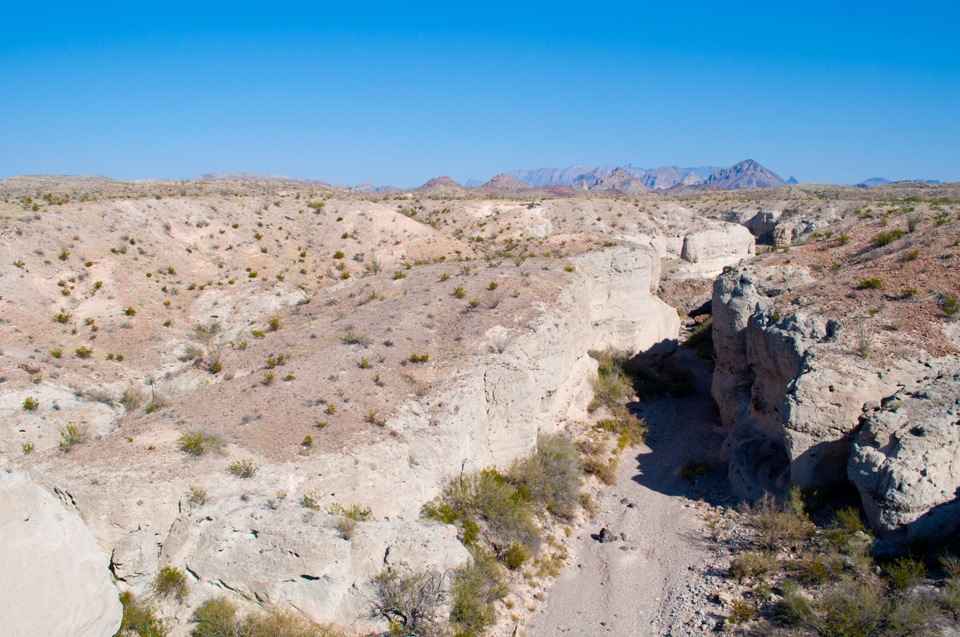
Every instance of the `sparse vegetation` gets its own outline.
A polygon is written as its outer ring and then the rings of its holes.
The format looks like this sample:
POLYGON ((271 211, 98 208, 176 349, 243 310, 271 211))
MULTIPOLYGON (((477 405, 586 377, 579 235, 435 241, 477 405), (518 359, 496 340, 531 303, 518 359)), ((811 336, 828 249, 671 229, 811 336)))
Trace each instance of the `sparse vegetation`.
POLYGON ((58 429, 60 436, 59 448, 62 452, 66 453, 70 451, 77 445, 86 442, 89 438, 89 434, 85 425, 77 425, 72 423, 63 426, 58 429))
POLYGON ((194 431, 182 434, 178 441, 178 446, 181 451, 190 455, 199 456, 211 451, 217 451, 221 449, 223 445, 221 438, 215 434, 199 431, 194 431))
POLYGON ((188 593, 188 584, 186 574, 180 569, 173 565, 166 565, 159 570, 155 576, 152 585, 154 593, 159 597, 163 598, 172 597, 182 604, 188 593))
POLYGON ((237 477, 244 479, 250 478, 258 472, 259 468, 251 459, 242 459, 230 463, 227 468, 228 472, 237 477))

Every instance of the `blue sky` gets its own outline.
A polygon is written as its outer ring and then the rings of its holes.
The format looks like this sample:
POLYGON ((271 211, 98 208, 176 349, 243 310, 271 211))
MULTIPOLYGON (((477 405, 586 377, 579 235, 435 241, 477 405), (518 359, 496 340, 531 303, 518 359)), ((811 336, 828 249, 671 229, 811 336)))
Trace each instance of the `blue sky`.
POLYGON ((102 174, 119 178, 192 178, 203 172, 249 171, 319 178, 350 185, 363 182, 412 186, 444 173, 462 182, 513 169, 582 165, 727 165, 751 157, 785 177, 850 184, 870 177, 960 179, 960 2, 696 2, 683 3, 404 3, 351 5, 319 3, 19 3, 5 8, 5 33, 0 42, 0 178, 20 174, 102 174))

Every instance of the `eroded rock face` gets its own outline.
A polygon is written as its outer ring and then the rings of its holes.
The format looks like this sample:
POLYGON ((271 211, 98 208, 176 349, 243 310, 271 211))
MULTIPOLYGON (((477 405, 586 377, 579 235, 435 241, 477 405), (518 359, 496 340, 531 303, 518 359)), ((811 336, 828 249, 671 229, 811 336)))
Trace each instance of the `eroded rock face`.
MULTIPOLYGON (((358 522, 348 534, 336 526, 341 519, 285 499, 266 507, 262 502, 233 497, 206 504, 180 517, 164 540, 159 563, 179 565, 195 579, 192 595, 198 602, 229 590, 254 603, 291 605, 313 620, 352 624, 365 615, 369 605, 367 583, 388 567, 404 572, 451 571, 467 564, 470 555, 457 539, 455 526, 409 521, 358 522)), ((115 554, 113 560, 119 576, 127 576, 125 564, 138 562, 139 555, 123 556, 115 554)))
POLYGON ((948 358, 923 361, 898 360, 895 365, 861 358, 844 337, 841 326, 801 307, 782 316, 773 299, 811 280, 801 269, 743 267, 730 270, 715 282, 713 301, 713 332, 716 366, 711 390, 728 433, 723 445, 733 489, 743 497, 758 497, 763 491, 837 483, 849 479, 859 488, 871 524, 893 545, 937 544, 955 535, 960 523, 960 403, 957 398, 960 376, 956 361, 948 358), (865 408, 873 411, 862 419, 865 408))
POLYGON ((730 270, 715 282, 713 302, 716 369, 711 390, 728 433, 723 449, 728 459, 731 482, 738 495, 755 498, 765 490, 832 483, 845 479, 847 459, 863 405, 895 390, 902 373, 878 373, 871 364, 836 345, 839 326, 801 308, 783 316, 773 308, 773 298, 811 281, 808 273, 796 268, 744 268, 730 270))
POLYGON ((15 636, 49 635, 85 637, 113 635, 119 628, 122 612, 117 590, 110 579, 107 561, 90 532, 77 514, 68 510, 51 495, 22 475, 0 470, 0 585, 4 591, 0 604, 0 626, 4 635, 15 636))
POLYGON ((713 262, 719 265, 718 271, 733 259, 740 258, 747 258, 753 256, 755 248, 755 239, 748 229, 740 225, 728 224, 719 228, 709 229, 691 233, 684 236, 681 254, 681 258, 686 261, 697 264, 709 264, 713 262))
POLYGON ((858 488, 869 520, 882 538, 898 546, 941 543, 955 538, 960 528, 960 398, 957 391, 960 381, 960 368, 954 366, 934 375, 929 381, 897 392, 882 402, 881 406, 865 414, 863 426, 855 438, 848 471, 849 478, 858 488))

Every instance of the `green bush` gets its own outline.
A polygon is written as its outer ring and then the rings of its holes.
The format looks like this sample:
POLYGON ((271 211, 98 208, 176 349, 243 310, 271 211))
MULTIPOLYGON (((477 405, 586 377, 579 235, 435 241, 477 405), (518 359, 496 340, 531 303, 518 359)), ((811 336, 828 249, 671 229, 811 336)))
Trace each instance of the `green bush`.
POLYGON ((514 543, 509 546, 503 553, 503 563, 509 570, 514 571, 518 570, 529 560, 530 556, 528 549, 522 545, 514 543))
POLYGON ((359 522, 364 522, 372 519, 372 511, 369 507, 364 507, 358 504, 353 504, 348 507, 345 507, 335 502, 327 507, 327 514, 332 515, 341 516, 359 522))
POLYGON ((857 289, 861 290, 872 289, 879 289, 883 287, 883 283, 881 279, 877 278, 863 278, 858 281, 857 289))
POLYGON ((874 244, 878 247, 886 246, 896 240, 902 238, 905 234, 903 230, 897 229, 887 231, 883 231, 874 237, 874 244))
POLYGON ((745 506, 744 510, 751 525, 759 531, 761 545, 770 550, 777 550, 789 546, 795 546, 812 535, 814 528, 804 511, 798 488, 794 487, 787 502, 779 503, 773 495, 766 493, 753 504, 745 506))
POLYGON ((197 624, 191 632, 191 637, 240 637, 238 630, 238 608, 224 596, 208 599, 193 611, 192 621, 197 624))
POLYGON ((774 555, 766 552, 747 552, 739 555, 731 561, 731 573, 738 581, 742 581, 746 579, 752 579, 765 574, 776 571, 777 567, 777 561, 774 555))
POLYGON ((499 566, 493 558, 479 551, 474 551, 474 558, 471 564, 457 571, 454 575, 452 583, 452 598, 450 618, 458 630, 458 634, 464 636, 480 636, 495 622, 494 603, 506 596, 509 592, 499 566))
POLYGON ((203 455, 209 451, 219 450, 222 446, 222 441, 218 436, 211 434, 197 431, 183 434, 178 440, 178 444, 180 451, 197 456, 203 455))
POLYGON ((903 590, 911 589, 920 583, 926 576, 926 568, 923 563, 910 557, 905 556, 899 558, 885 568, 887 576, 891 584, 896 589, 903 590))
POLYGON ((245 479, 250 478, 258 472, 259 468, 251 459, 243 459, 232 462, 228 466, 228 472, 240 478, 245 479))
POLYGON ((23 401, 22 406, 23 410, 30 411, 36 411, 39 405, 39 401, 33 397, 28 397, 23 401))
POLYGON ((139 601, 132 592, 127 591, 120 594, 119 598, 123 607, 122 621, 117 635, 126 635, 133 634, 139 637, 166 637, 169 629, 162 620, 157 617, 152 607, 139 601))
POLYGON ((713 356, 712 315, 704 321, 696 326, 685 341, 684 345, 692 349, 702 358, 712 360, 713 356))
POLYGON ((188 584, 186 575, 182 570, 175 566, 171 565, 166 565, 159 570, 153 581, 152 586, 156 596, 164 598, 173 596, 177 601, 182 603, 188 594, 188 584))
POLYGON ((569 517, 575 513, 579 497, 582 468, 577 450, 570 438, 560 434, 538 436, 536 453, 526 459, 515 463, 508 476, 517 488, 520 495, 529 498, 539 507, 554 515, 569 517))
POLYGON ((68 424, 58 429, 61 439, 58 445, 59 449, 65 453, 69 452, 74 446, 85 442, 89 439, 89 435, 85 426, 72 424, 68 424))
POLYGON ((881 587, 869 582, 846 580, 824 592, 815 605, 821 615, 820 634, 826 637, 869 637, 877 627, 884 615, 885 605, 881 587))

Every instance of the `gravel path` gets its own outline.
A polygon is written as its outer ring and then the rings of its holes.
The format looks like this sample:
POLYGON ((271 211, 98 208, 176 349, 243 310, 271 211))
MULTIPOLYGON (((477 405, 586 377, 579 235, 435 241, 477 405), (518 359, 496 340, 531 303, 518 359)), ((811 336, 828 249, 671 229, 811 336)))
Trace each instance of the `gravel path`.
POLYGON ((530 619, 528 634, 534 637, 553 637, 561 635, 674 636, 701 635, 715 630, 725 614, 716 593, 727 588, 723 578, 724 551, 705 536, 705 517, 715 504, 726 503, 724 469, 718 460, 721 438, 715 405, 708 395, 710 369, 683 348, 676 353, 674 362, 691 370, 696 380, 697 393, 684 399, 664 399, 643 404, 639 410, 650 430, 647 443, 622 458, 616 485, 606 488, 599 503, 599 516, 574 542, 577 562, 563 571, 550 591, 543 609, 530 619), (710 461, 709 473, 692 483, 677 476, 680 467, 690 458, 710 461), (613 537, 601 543, 599 532, 606 527, 613 537))

